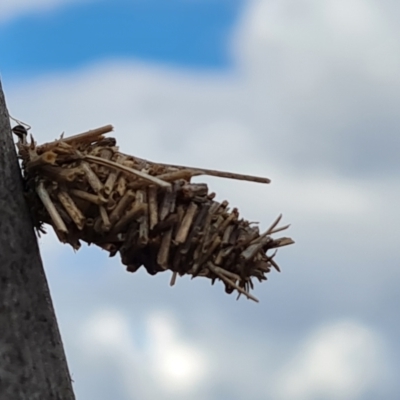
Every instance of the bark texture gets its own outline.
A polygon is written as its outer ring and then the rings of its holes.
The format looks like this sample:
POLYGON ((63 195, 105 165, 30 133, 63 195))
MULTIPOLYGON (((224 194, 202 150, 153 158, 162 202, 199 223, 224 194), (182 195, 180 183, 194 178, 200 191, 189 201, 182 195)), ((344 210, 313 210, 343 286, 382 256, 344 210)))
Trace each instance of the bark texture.
POLYGON ((51 399, 74 400, 71 381, 50 295, 33 227, 23 193, 23 187, 10 127, 9 119, 2 88, 0 82, 0 400, 44 400, 51 399))

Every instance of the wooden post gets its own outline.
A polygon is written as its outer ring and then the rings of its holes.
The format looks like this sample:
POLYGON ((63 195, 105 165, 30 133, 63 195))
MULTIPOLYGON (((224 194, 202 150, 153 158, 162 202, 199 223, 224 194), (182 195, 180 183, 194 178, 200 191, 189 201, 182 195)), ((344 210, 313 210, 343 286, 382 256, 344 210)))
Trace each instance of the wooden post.
POLYGON ((10 128, 9 118, 0 82, 0 400, 41 400, 46 399, 71 400, 75 398, 58 327, 33 227, 24 197, 21 176, 10 128))

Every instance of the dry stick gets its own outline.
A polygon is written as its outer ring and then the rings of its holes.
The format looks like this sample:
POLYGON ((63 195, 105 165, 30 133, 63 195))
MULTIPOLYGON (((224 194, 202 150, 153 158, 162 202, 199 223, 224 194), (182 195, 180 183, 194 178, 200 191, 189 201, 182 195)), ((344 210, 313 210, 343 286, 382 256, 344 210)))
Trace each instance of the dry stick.
POLYGON ((215 201, 213 201, 209 211, 210 214, 214 215, 219 209, 223 204, 215 201))
POLYGON ((237 208, 234 208, 231 213, 221 224, 218 228, 217 231, 217 233, 224 232, 231 222, 236 221, 238 217, 238 212, 237 208))
POLYGON ((159 218, 161 221, 165 219, 169 213, 174 211, 176 199, 177 194, 176 187, 172 187, 174 188, 167 189, 165 192, 163 200, 162 200, 159 212, 159 218))
MULTIPOLYGON (((105 194, 109 195, 112 191, 116 181, 120 172, 120 171, 113 169, 110 172, 104 185, 104 190, 105 194)), ((115 161, 120 164, 121 163, 125 160, 125 157, 119 154, 115 155, 116 159, 115 161)))
POLYGON ((159 266, 165 270, 168 268, 168 264, 169 252, 171 243, 172 233, 172 228, 171 228, 163 234, 160 247, 157 256, 157 262, 159 266))
POLYGON ((109 211, 111 211, 115 208, 117 203, 116 202, 114 199, 115 198, 109 197, 111 198, 108 198, 106 205, 106 209, 109 211))
MULTIPOLYGON (((100 158, 106 159, 109 160, 112 158, 113 154, 113 150, 109 147, 105 147, 100 150, 100 158)), ((106 167, 101 166, 99 169, 99 174, 105 174, 107 173, 109 169, 106 167)))
POLYGON ((178 180, 173 183, 173 191, 174 195, 171 200, 170 205, 170 209, 169 211, 170 213, 174 213, 177 207, 176 205, 176 201, 178 193, 182 185, 182 180, 178 180))
POLYGON ((87 155, 82 156, 87 160, 101 165, 117 169, 123 172, 128 173, 135 176, 152 183, 165 188, 171 187, 171 184, 141 171, 122 165, 110 160, 106 160, 99 157, 87 155))
POLYGON ((70 155, 71 157, 75 156, 71 153, 73 153, 74 149, 70 144, 66 143, 60 139, 57 140, 57 145, 51 149, 53 151, 60 155, 70 155))
POLYGON ((213 263, 214 267, 214 270, 217 271, 226 276, 229 278, 233 279, 234 282, 236 283, 236 282, 241 280, 241 278, 239 275, 232 272, 226 270, 220 267, 216 266, 213 263))
POLYGON ((191 170, 195 171, 202 175, 206 175, 226 178, 231 179, 243 180, 248 181, 262 183, 268 184, 272 181, 268 178, 260 177, 249 175, 240 174, 222 171, 208 169, 191 167, 178 165, 174 165, 158 163, 157 164, 162 166, 182 169, 191 170))
POLYGON ((144 190, 137 190, 135 194, 136 198, 136 201, 138 204, 145 203, 145 194, 144 190))
POLYGON ((295 242, 290 238, 285 237, 277 239, 276 239, 271 242, 271 246, 269 246, 270 249, 275 248, 282 247, 288 245, 294 244, 295 242))
POLYGON ((206 175, 226 178, 231 179, 243 180, 253 182, 263 183, 267 184, 272 181, 268 178, 255 176, 242 174, 234 173, 223 171, 207 169, 187 166, 166 164, 160 163, 156 163, 151 161, 145 160, 136 157, 134 158, 144 162, 152 164, 169 168, 177 168, 183 170, 187 170, 187 171, 191 170, 196 172, 196 175, 206 175))
POLYGON ((221 239, 218 235, 211 244, 207 251, 201 255, 193 265, 192 269, 193 273, 193 277, 197 275, 200 271, 200 269, 203 263, 207 261, 210 256, 211 256, 221 243, 221 239))
POLYGON ((198 207, 195 203, 191 202, 189 206, 183 219, 179 229, 175 237, 175 242, 178 243, 184 243, 186 239, 191 225, 195 214, 198 208, 198 207))
POLYGON ((71 218, 62 206, 61 204, 53 203, 56 209, 60 216, 63 221, 67 226, 73 223, 72 219, 71 218))
MULTIPOLYGON (((102 216, 97 216, 94 221, 94 223, 93 228, 96 233, 101 234, 104 232, 103 221, 101 217, 102 216)), ((97 241, 96 244, 98 244, 97 241)))
POLYGON ((238 236, 236 240, 236 244, 242 248, 246 247, 254 242, 260 237, 258 229, 254 229, 248 226, 240 226, 238 236))
MULTIPOLYGON (((227 201, 223 201, 218 207, 214 205, 219 203, 214 203, 210 208, 215 210, 213 214, 215 214, 216 218, 214 222, 209 225, 209 228, 205 231, 203 239, 202 250, 203 253, 210 253, 209 248, 210 244, 214 243, 215 239, 220 236, 220 233, 224 231, 228 225, 233 219, 237 219, 237 212, 236 208, 226 219, 223 214, 226 207, 228 203, 227 201)), ((223 240, 220 238, 220 243, 223 240)))
POLYGON ((111 224, 114 224, 117 220, 121 218, 122 215, 128 206, 128 205, 132 203, 133 199, 135 198, 135 194, 132 190, 128 190, 123 196, 112 211, 110 215, 110 220, 111 224))
POLYGON ((73 182, 79 175, 84 175, 84 171, 80 167, 70 168, 65 168, 49 165, 43 165, 40 170, 41 175, 48 177, 55 181, 60 182, 73 182))
POLYGON ((104 250, 109 251, 107 252, 111 253, 115 251, 115 246, 116 248, 115 244, 111 243, 107 243, 103 244, 98 244, 99 247, 104 250))
POLYGON ((244 289, 237 285, 229 278, 224 274, 225 271, 221 268, 214 266, 210 261, 208 264, 207 262, 207 267, 216 275, 222 280, 233 288, 235 288, 238 292, 243 294, 244 295, 248 298, 256 302, 259 302, 259 300, 246 291, 244 289))
POLYGON ((236 226, 232 224, 227 226, 222 237, 222 245, 226 245, 229 244, 229 240, 233 231, 233 230, 235 227, 236 226))
POLYGON ((271 225, 267 230, 265 233, 265 236, 269 235, 278 224, 280 221, 282 217, 282 214, 280 214, 277 218, 271 225))
POLYGON ((120 175, 117 182, 116 191, 121 197, 125 194, 127 186, 126 178, 124 175, 120 175))
POLYGON ((104 193, 107 195, 109 195, 112 191, 118 176, 120 172, 115 170, 112 170, 109 174, 106 181, 104 185, 104 193))
POLYGON ((278 228, 275 229, 269 232, 270 236, 271 235, 278 232, 288 229, 291 225, 289 223, 288 225, 278 228))
MULTIPOLYGON (((234 228, 231 232, 229 238, 228 238, 225 243, 225 238, 223 237, 224 246, 225 245, 229 245, 237 247, 237 240, 239 235, 240 229, 239 223, 233 225, 234 227, 234 228)), ((228 226, 227 230, 229 228, 228 226)))
MULTIPOLYGON (((280 214, 277 218, 266 231, 259 236, 249 242, 252 245, 258 243, 264 239, 267 236, 271 234, 280 221, 282 217, 282 214, 280 214)), ((246 244, 248 243, 244 243, 242 244, 246 244)))
POLYGON ((175 213, 176 214, 172 214, 165 219, 165 220, 158 222, 158 223, 153 229, 153 231, 154 235, 158 235, 160 233, 164 232, 170 228, 173 228, 174 233, 174 229, 179 221, 179 218, 177 214, 175 213))
POLYGON ((157 188, 154 186, 149 186, 148 189, 148 196, 149 218, 149 227, 151 231, 157 224, 158 222, 158 215, 157 194, 157 188))
MULTIPOLYGON (((187 180, 185 181, 190 181, 191 177, 195 176, 202 175, 201 171, 196 171, 188 169, 186 170, 181 170, 164 173, 160 175, 156 175, 156 178, 161 179, 164 181, 169 182, 178 181, 182 179, 187 180)), ((133 182, 129 184, 129 187, 133 189, 137 189, 143 187, 144 183, 140 178, 137 182, 133 182)))
POLYGON ((185 183, 182 187, 182 193, 184 198, 193 198, 197 196, 200 197, 206 197, 208 193, 208 188, 207 184, 201 183, 185 183))
POLYGON ((190 180, 191 177, 195 176, 202 175, 202 171, 200 170, 186 169, 182 169, 180 170, 174 171, 161 174, 162 175, 157 175, 157 178, 161 179, 168 182, 173 181, 180 179, 190 180))
POLYGON ((199 237, 200 233, 203 229, 203 226, 206 221, 206 217, 208 214, 211 204, 209 203, 204 203, 200 208, 190 230, 190 232, 185 242, 180 250, 181 254, 187 254, 192 246, 193 242, 198 242, 199 237))
POLYGON ((196 257, 195 259, 199 259, 198 258, 205 248, 209 241, 209 234, 211 227, 212 217, 213 219, 214 214, 218 209, 220 205, 220 203, 216 202, 212 202, 207 214, 206 219, 203 226, 202 238, 199 243, 195 251, 196 257))
POLYGON ((177 220, 179 224, 178 225, 176 228, 176 231, 182 221, 185 214, 186 205, 182 204, 178 204, 176 208, 177 220))
POLYGON ((58 198, 60 202, 63 206, 79 230, 82 230, 84 227, 85 217, 75 203, 68 193, 64 191, 60 191, 58 194, 58 198))
POLYGON ((272 239, 269 237, 264 237, 263 239, 254 244, 252 244, 248 247, 241 253, 241 257, 246 261, 251 261, 254 257, 267 243, 272 242, 272 239))
POLYGON ((148 243, 149 237, 148 220, 147 215, 143 215, 140 220, 139 231, 139 235, 138 242, 140 246, 144 246, 148 243))
MULTIPOLYGON (((139 235, 138 242, 140 246, 143 246, 147 244, 148 240, 149 233, 148 230, 148 220, 147 215, 145 215, 140 218, 139 223, 139 235)), ((137 190, 136 193, 136 199, 138 204, 142 204, 141 203, 145 204, 146 208, 148 209, 146 194, 146 190, 137 190)))
POLYGON ((147 205, 142 203, 138 203, 140 204, 135 204, 135 206, 122 217, 115 225, 112 230, 112 233, 119 233, 134 219, 139 217, 144 214, 147 210, 147 205))
POLYGON ((68 137, 63 137, 62 141, 69 144, 75 142, 84 142, 93 141, 98 138, 98 137, 110 132, 113 131, 113 126, 109 124, 101 127, 68 137))
POLYGON ((110 230, 112 224, 108 215, 106 208, 103 206, 99 206, 100 215, 103 223, 104 231, 106 232, 110 230))
MULTIPOLYGON (((265 261, 259 260, 261 261, 257 261, 256 266, 257 269, 265 273, 269 273, 271 269, 269 261, 265 261)), ((280 270, 279 271, 280 273, 280 270)))
POLYGON ((273 258, 272 258, 268 260, 271 265, 279 272, 281 272, 279 265, 277 264, 273 258))
MULTIPOLYGON (((215 259, 214 264, 218 265, 222 265, 221 264, 225 258, 231 254, 235 249, 235 247, 233 246, 229 246, 231 247, 221 249, 215 259)), ((223 243, 222 244, 223 246, 223 243)))
POLYGON ((171 277, 170 284, 170 286, 174 286, 175 285, 178 273, 175 271, 174 271, 171 277))
POLYGON ((57 154, 51 151, 48 151, 38 156, 36 156, 27 163, 26 167, 27 169, 31 169, 42 166, 43 165, 47 165, 49 164, 54 165, 55 163, 57 158, 57 154))
POLYGON ((103 185, 97 176, 93 171, 90 166, 88 162, 83 161, 81 164, 83 169, 85 173, 89 184, 93 190, 97 193, 101 193, 103 188, 103 185))
POLYGON ((59 233, 62 238, 68 234, 68 230, 64 222, 59 214, 50 198, 48 193, 44 186, 43 182, 40 182, 38 186, 36 187, 36 191, 38 195, 49 214, 53 222, 56 233, 59 233))
POLYGON ((79 198, 90 202, 97 205, 102 205, 108 202, 107 201, 107 200, 96 194, 92 194, 78 189, 71 189, 70 192, 74 196, 79 198))
POLYGON ((105 126, 82 133, 64 138, 58 139, 52 142, 45 143, 42 145, 37 147, 37 151, 40 153, 51 149, 59 145, 60 141, 69 144, 75 142, 91 142, 100 139, 102 135, 112 131, 113 129, 112 125, 107 125, 105 126))

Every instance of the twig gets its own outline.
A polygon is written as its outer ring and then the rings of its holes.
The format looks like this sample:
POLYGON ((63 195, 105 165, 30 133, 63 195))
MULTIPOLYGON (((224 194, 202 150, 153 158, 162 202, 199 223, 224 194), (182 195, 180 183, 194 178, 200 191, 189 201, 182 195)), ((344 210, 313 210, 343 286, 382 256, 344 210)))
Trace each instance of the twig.
POLYGON ((110 215, 110 220, 111 224, 113 224, 118 220, 119 220, 125 211, 128 206, 128 205, 132 203, 135 197, 135 193, 133 191, 129 190, 123 195, 123 196, 112 211, 110 215))
POLYGON ((273 230, 268 233, 271 235, 278 232, 288 229, 291 225, 289 224, 287 225, 286 225, 282 227, 273 229, 273 230))
MULTIPOLYGON (((252 240, 250 242, 251 245, 258 243, 263 240, 266 237, 274 232, 274 228, 277 226, 280 221, 282 217, 282 214, 280 214, 277 218, 271 225, 268 229, 259 236, 252 240)), ((249 242, 247 240, 247 243, 243 243, 246 244, 249 242)), ((276 232, 278 231, 280 230, 276 230, 276 232)))
POLYGON ((67 228, 55 207, 47 191, 44 186, 43 182, 41 182, 36 186, 36 191, 43 204, 50 216, 55 228, 57 232, 61 238, 65 239, 65 235, 69 234, 67 228))
POLYGON ((282 214, 280 214, 277 218, 266 231, 262 236, 266 236, 269 235, 278 224, 280 221, 282 217, 282 214))
POLYGON ((143 204, 135 204, 133 208, 124 215, 115 225, 112 230, 112 233, 119 233, 134 219, 139 217, 144 214, 147 210, 147 205, 142 203, 143 204))
POLYGON ((179 229, 175 237, 175 242, 178 243, 184 243, 186 239, 194 217, 198 207, 195 203, 191 202, 189 206, 183 219, 179 229))
POLYGON ((107 232, 110 230, 112 224, 108 215, 106 208, 102 205, 103 206, 99 206, 99 210, 101 218, 103 223, 104 231, 107 232))
POLYGON ((92 194, 78 189, 71 189, 70 192, 73 195, 79 198, 90 202, 91 203, 98 205, 102 205, 108 202, 107 201, 107 200, 101 196, 96 194, 92 194))
POLYGON ((175 187, 171 187, 166 190, 164 194, 164 197, 161 203, 159 211, 159 218, 161 221, 165 219, 169 213, 174 210, 173 209, 175 204, 177 192, 176 193, 175 187))
POLYGON ((168 260, 171 242, 172 234, 172 228, 171 228, 163 234, 160 247, 157 256, 157 262, 162 269, 166 270, 168 266, 168 260))
POLYGON ((52 151, 48 151, 36 157, 35 157, 28 162, 26 166, 27 169, 32 169, 43 166, 44 165, 54 165, 57 158, 57 154, 52 151))
MULTIPOLYGON (((120 171, 113 169, 110 172, 104 185, 104 190, 105 194, 109 195, 112 191, 116 181, 120 172, 120 171)), ((125 159, 125 157, 124 157, 119 154, 115 155, 117 156, 113 156, 116 158, 115 162, 119 163, 117 164, 122 164, 122 163, 125 159)))
POLYGON ((82 168, 74 167, 76 168, 64 168, 56 166, 50 165, 43 165, 40 169, 41 176, 48 177, 57 182, 73 182, 76 178, 84 175, 85 174, 82 168))
POLYGON ((171 186, 171 184, 163 181, 155 177, 141 171, 131 168, 122 165, 110 160, 106 160, 99 157, 87 155, 82 156, 87 160, 101 165, 120 170, 120 171, 134 175, 142 179, 157 185, 161 187, 165 187, 166 188, 171 186))
POLYGON ((206 175, 219 177, 231 179, 242 180, 254 182, 267 184, 272 181, 268 178, 255 176, 235 173, 223 171, 215 170, 200 168, 191 167, 179 165, 173 165, 167 164, 159 163, 157 164, 162 166, 183 169, 196 171, 200 175, 206 175))
POLYGON ((68 144, 80 142, 92 142, 99 139, 102 135, 112 131, 114 127, 111 125, 108 125, 82 133, 75 135, 58 139, 52 142, 45 143, 37 148, 38 153, 42 153, 51 149, 54 147, 58 146, 60 142, 68 143, 68 144))
POLYGON ((80 231, 84 228, 85 217, 76 205, 73 200, 69 195, 68 193, 62 190, 58 192, 58 199, 65 209, 80 231))
POLYGON ((252 244, 245 249, 241 254, 241 256, 245 261, 249 261, 253 259, 254 257, 267 243, 272 242, 272 239, 269 237, 265 237, 256 243, 252 244))
POLYGON ((178 273, 175 271, 174 271, 171 277, 170 284, 170 286, 174 286, 175 285, 178 273))
POLYGON ((272 241, 270 245, 268 247, 269 249, 281 247, 293 244, 296 243, 290 238, 285 237, 277 239, 276 239, 272 241))
POLYGON ((103 185, 97 176, 93 171, 90 166, 88 162, 83 161, 81 164, 82 168, 84 171, 86 175, 89 184, 94 191, 99 194, 102 193, 103 185))
POLYGON ((157 188, 154 186, 149 186, 148 189, 148 196, 149 218, 149 227, 151 231, 157 224, 158 222, 158 215, 157 194, 157 188))
POLYGON ((157 175, 157 178, 170 182, 180 179, 190 180, 191 177, 195 176, 202 175, 202 171, 195 170, 191 169, 180 169, 182 170, 173 171, 161 174, 162 175, 157 175))
POLYGON ((118 193, 121 197, 125 194, 127 187, 126 176, 122 174, 118 177, 118 179, 116 189, 116 193, 118 193))
POLYGON ((207 266, 210 270, 211 271, 227 284, 238 291, 238 292, 243 294, 244 295, 248 298, 256 302, 259 302, 259 300, 239 286, 224 274, 225 271, 222 269, 213 265, 210 261, 207 265, 207 266))
POLYGON ((61 140, 69 144, 73 143, 73 142, 77 143, 78 142, 86 142, 93 141, 98 138, 98 137, 110 132, 113 131, 113 126, 110 124, 101 127, 68 137, 65 137, 61 140))

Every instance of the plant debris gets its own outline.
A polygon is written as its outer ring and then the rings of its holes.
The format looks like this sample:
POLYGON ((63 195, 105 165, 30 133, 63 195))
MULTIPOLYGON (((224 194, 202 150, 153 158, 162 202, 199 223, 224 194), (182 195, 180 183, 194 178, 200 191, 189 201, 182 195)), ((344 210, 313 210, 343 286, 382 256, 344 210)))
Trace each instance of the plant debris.
POLYGON ((223 281, 227 294, 236 291, 255 301, 259 301, 250 292, 253 287, 253 278, 263 281, 272 268, 280 270, 275 260, 276 250, 272 255, 267 255, 271 250, 294 243, 292 239, 285 237, 273 239, 272 234, 288 229, 289 225, 278 227, 281 214, 265 232, 260 234, 258 227, 239 216, 237 208, 229 209, 227 201, 217 202, 205 183, 191 183, 192 176, 209 175, 269 184, 270 179, 206 169, 156 163, 119 152, 115 139, 104 136, 114 129, 109 125, 80 134, 37 145, 31 136, 28 143, 26 129, 20 124, 12 130, 19 137, 17 145, 27 191, 26 195, 32 212, 36 228, 43 233, 43 223, 51 225, 60 241, 69 244, 76 250, 80 248, 81 241, 94 244, 109 252, 110 257, 120 253, 122 262, 130 272, 135 272, 143 265, 151 275, 168 270, 172 271, 171 286, 175 283, 177 276, 189 275, 210 278, 213 285, 216 279, 223 281))

